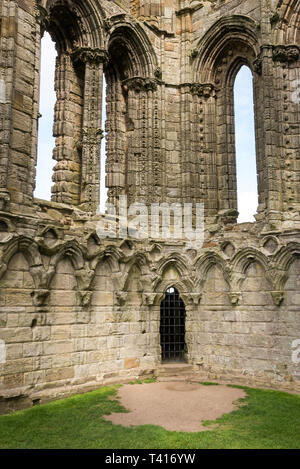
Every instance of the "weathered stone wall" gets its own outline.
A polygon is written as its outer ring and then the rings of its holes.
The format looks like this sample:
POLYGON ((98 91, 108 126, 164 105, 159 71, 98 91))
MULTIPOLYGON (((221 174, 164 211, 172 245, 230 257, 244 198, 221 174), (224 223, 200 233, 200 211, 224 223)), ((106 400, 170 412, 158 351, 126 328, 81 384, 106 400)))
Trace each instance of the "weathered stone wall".
POLYGON ((186 306, 187 359, 203 377, 296 390, 300 389, 300 370, 297 355, 297 342, 300 338, 300 208, 299 103, 295 97, 300 76, 299 46, 300 32, 300 4, 298 0, 263 0, 118 2, 91 0, 27 0, 11 1, 1 0, 0 127, 0 336, 1 344, 0 369, 0 397, 8 409, 14 399, 29 405, 32 401, 92 388, 106 382, 152 373, 161 362, 160 337, 160 303, 170 285, 177 288, 186 306), (201 249, 188 247, 184 241, 100 239, 97 235, 100 170, 100 148, 103 131, 101 112, 103 73, 107 82, 107 147, 106 180, 109 201, 117 204, 119 195, 127 195, 129 202, 205 202, 205 240, 201 249), (236 225, 237 207, 233 101, 233 83, 238 70, 245 64, 253 70, 259 202, 255 223, 236 225), (49 31, 57 47, 56 87, 54 169, 51 202, 34 200, 39 90, 40 40, 44 30, 49 31))

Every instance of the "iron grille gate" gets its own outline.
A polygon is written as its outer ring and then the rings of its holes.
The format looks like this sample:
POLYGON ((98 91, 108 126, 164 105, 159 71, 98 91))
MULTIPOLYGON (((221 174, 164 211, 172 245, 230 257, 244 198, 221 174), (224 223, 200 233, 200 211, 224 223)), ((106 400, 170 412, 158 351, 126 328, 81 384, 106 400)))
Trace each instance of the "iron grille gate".
POLYGON ((186 315, 185 306, 179 295, 179 293, 175 288, 171 288, 166 291, 165 297, 161 303, 160 310, 160 332, 162 355, 162 361, 184 361, 186 349, 185 338, 185 321, 186 315))

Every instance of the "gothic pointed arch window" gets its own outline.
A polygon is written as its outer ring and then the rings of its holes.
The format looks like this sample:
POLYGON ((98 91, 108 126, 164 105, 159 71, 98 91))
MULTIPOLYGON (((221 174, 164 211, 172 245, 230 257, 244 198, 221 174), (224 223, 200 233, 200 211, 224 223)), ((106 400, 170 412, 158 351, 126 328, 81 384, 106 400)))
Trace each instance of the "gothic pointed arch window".
MULTIPOLYGON (((106 182, 108 202, 117 207, 120 195, 127 195, 128 206, 133 202, 148 203, 153 187, 153 172, 158 175, 155 179, 157 192, 161 189, 160 173, 152 162, 156 156, 154 149, 153 122, 153 100, 157 87, 157 82, 154 75, 156 60, 149 40, 139 28, 134 28, 129 24, 116 18, 116 26, 112 27, 108 44, 109 61, 105 68, 107 112, 106 130, 107 134, 106 147, 106 182)), ((158 146, 158 128, 155 144, 158 146)), ((158 104, 156 103, 156 115, 158 115, 158 104)))
POLYGON ((257 163, 258 159, 256 154, 258 146, 255 122, 257 118, 257 95, 256 84, 253 78, 253 69, 252 65, 254 57, 253 51, 241 44, 228 44, 227 53, 227 58, 223 67, 223 88, 219 92, 220 98, 217 105, 217 121, 222 123, 222 132, 217 137, 221 163, 219 170, 218 182, 220 190, 219 199, 219 208, 228 212, 232 220, 239 222, 254 221, 254 215, 257 211, 258 205, 257 175, 258 171, 257 163), (222 199, 221 194, 226 196, 222 199))
POLYGON ((237 204, 239 215, 238 222, 243 222, 254 221, 254 214, 256 213, 258 204, 257 185, 256 152, 254 111, 253 90, 253 76, 251 70, 247 65, 243 65, 236 75, 234 82, 234 96, 235 138, 235 144, 237 188, 237 204))
POLYGON ((56 99, 56 94, 54 88, 56 61, 57 53, 55 48, 55 44, 48 33, 46 31, 41 41, 40 81, 39 117, 38 126, 38 147, 35 186, 34 196, 40 199, 49 200, 51 199, 52 176, 54 163, 52 156, 55 140, 53 136, 54 110, 56 99))
POLYGON ((55 72, 55 81, 56 102, 54 108, 54 118, 53 133, 55 140, 53 151, 54 166, 52 180, 53 180, 51 201, 78 207, 89 212, 95 212, 99 205, 100 169, 100 150, 102 135, 102 94, 103 64, 108 56, 103 45, 101 11, 94 12, 89 0, 74 2, 70 0, 50 0, 39 2, 39 19, 41 38, 45 32, 49 33, 56 47, 57 53, 55 72))
MULTIPOLYGON (((202 133, 199 149, 199 158, 209 175, 203 183, 210 200, 207 204, 207 212, 217 218, 221 223, 228 224, 236 223, 241 205, 238 201, 237 181, 240 187, 241 172, 237 161, 240 157, 236 148, 236 144, 235 113, 235 103, 241 104, 244 99, 239 92, 234 97, 234 88, 239 79, 238 75, 245 66, 252 72, 253 80, 253 85, 249 86, 248 97, 253 95, 254 115, 253 119, 253 104, 245 107, 247 116, 251 123, 247 130, 253 135, 253 120, 255 120, 255 142, 251 139, 251 149, 247 163, 251 159, 253 169, 256 162, 257 184, 257 192, 252 184, 254 194, 258 193, 257 215, 261 216, 266 207, 267 199, 266 169, 263 155, 265 150, 264 145, 264 136, 261 130, 262 112, 259 112, 263 96, 263 90, 260 77, 261 73, 260 50, 256 22, 248 17, 240 15, 222 17, 210 28, 200 41, 199 50, 194 64, 195 70, 196 85, 202 84, 195 100, 199 114, 199 134, 202 133), (214 91, 205 96, 204 85, 214 91), (206 122, 204 118, 204 110, 206 114, 206 122)), ((252 216, 256 211, 255 207, 253 211, 252 216)))

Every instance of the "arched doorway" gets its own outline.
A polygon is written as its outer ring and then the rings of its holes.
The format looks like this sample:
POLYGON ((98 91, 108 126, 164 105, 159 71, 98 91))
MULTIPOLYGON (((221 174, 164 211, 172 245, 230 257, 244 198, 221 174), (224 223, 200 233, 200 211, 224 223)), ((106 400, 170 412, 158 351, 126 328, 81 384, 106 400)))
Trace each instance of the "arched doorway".
POLYGON ((180 297, 178 290, 174 287, 170 287, 166 292, 165 296, 160 305, 160 339, 162 354, 162 362, 168 362, 177 361, 184 362, 186 353, 185 332, 185 324, 186 312, 184 303, 180 297))

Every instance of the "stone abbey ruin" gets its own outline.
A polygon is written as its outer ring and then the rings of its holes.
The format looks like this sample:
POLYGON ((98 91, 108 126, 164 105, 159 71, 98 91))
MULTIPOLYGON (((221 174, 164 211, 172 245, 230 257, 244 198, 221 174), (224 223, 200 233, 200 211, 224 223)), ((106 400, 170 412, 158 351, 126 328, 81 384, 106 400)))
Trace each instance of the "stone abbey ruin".
POLYGON ((178 320, 180 357, 201 378, 300 391, 300 57, 300 0, 0 0, 1 61, 0 66, 0 256, 0 405, 5 412, 16 405, 27 406, 43 400, 96 388, 104 383, 153 375, 168 356, 168 340, 172 344, 172 321, 178 320), (105 170, 109 201, 117 206, 119 195, 126 195, 129 203, 204 203, 205 235, 202 247, 188 245, 184 239, 98 237, 97 225, 103 217, 98 211, 100 172, 105 170), (238 224, 233 88, 236 74, 246 64, 253 74, 258 192, 256 222, 238 224), (34 199, 38 135, 41 37, 49 32, 57 48, 55 80, 56 98, 53 130, 55 138, 52 201, 34 199), (104 75, 107 84, 106 111, 106 168, 100 168, 100 149, 103 136, 102 93, 104 75))

